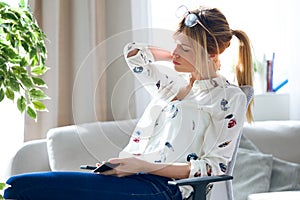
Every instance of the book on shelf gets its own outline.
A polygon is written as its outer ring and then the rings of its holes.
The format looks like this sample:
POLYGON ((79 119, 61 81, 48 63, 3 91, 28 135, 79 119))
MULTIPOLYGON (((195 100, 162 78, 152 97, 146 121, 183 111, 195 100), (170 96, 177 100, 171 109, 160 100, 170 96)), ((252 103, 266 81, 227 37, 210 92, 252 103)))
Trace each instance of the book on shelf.
POLYGON ((266 75, 267 77, 266 76, 267 84, 267 92, 274 92, 273 87, 273 73, 274 63, 275 53, 273 53, 272 58, 272 60, 267 60, 267 71, 266 75))
POLYGON ((266 72, 267 78, 266 76, 267 82, 267 92, 273 92, 273 67, 272 60, 267 60, 267 74, 266 72))

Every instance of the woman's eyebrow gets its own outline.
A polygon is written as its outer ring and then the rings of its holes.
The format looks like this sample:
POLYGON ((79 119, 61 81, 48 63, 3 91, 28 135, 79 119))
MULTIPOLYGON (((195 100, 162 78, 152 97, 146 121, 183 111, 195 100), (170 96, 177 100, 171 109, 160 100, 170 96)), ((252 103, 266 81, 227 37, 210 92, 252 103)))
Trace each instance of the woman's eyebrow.
POLYGON ((191 46, 187 44, 180 44, 184 47, 191 48, 191 46))
POLYGON ((191 45, 190 45, 186 43, 184 43, 177 39, 173 40, 175 41, 175 43, 185 47, 191 48, 191 45))

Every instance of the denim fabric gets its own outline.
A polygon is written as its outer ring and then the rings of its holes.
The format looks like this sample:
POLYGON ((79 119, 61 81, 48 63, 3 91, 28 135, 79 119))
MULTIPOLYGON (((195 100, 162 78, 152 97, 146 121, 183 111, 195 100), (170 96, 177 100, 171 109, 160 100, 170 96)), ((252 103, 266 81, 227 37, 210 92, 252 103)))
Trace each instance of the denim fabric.
POLYGON ((35 200, 35 199, 42 200, 61 200, 59 199, 68 200, 74 200, 78 199, 83 200, 98 199, 105 200, 109 199, 116 200, 120 199, 123 200, 135 199, 142 200, 148 200, 152 199, 159 200, 177 200, 182 199, 180 191, 177 186, 168 185, 169 178, 146 174, 139 174, 120 178, 113 176, 97 175, 99 174, 80 172, 43 172, 39 173, 30 173, 13 176, 7 180, 7 184, 11 185, 11 187, 7 188, 4 193, 4 199, 15 199, 22 200, 26 199, 35 200))

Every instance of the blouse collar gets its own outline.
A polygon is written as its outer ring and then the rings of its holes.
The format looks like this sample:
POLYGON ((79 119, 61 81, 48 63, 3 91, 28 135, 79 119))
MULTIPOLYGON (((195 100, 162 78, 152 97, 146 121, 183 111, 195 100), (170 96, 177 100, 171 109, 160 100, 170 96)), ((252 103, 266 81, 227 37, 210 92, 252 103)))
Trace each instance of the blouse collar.
POLYGON ((200 80, 196 80, 194 81, 192 89, 195 90, 208 90, 214 88, 218 86, 223 86, 227 84, 226 81, 225 77, 219 75, 218 77, 210 79, 200 80))

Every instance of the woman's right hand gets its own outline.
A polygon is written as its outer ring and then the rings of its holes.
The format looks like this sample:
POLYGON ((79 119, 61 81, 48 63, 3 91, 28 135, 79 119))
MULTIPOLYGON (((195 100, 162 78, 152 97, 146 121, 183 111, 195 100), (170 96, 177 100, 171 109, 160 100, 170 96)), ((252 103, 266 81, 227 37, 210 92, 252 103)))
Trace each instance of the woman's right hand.
POLYGON ((136 55, 138 53, 139 49, 133 49, 133 50, 129 52, 128 51, 127 58, 129 58, 136 55))
POLYGON ((145 161, 132 157, 130 158, 114 158, 107 160, 112 164, 118 164, 120 165, 115 168, 101 173, 99 174, 108 175, 113 175, 118 177, 122 177, 138 173, 142 172, 144 168, 148 168, 146 167, 149 163, 146 161, 145 161))

